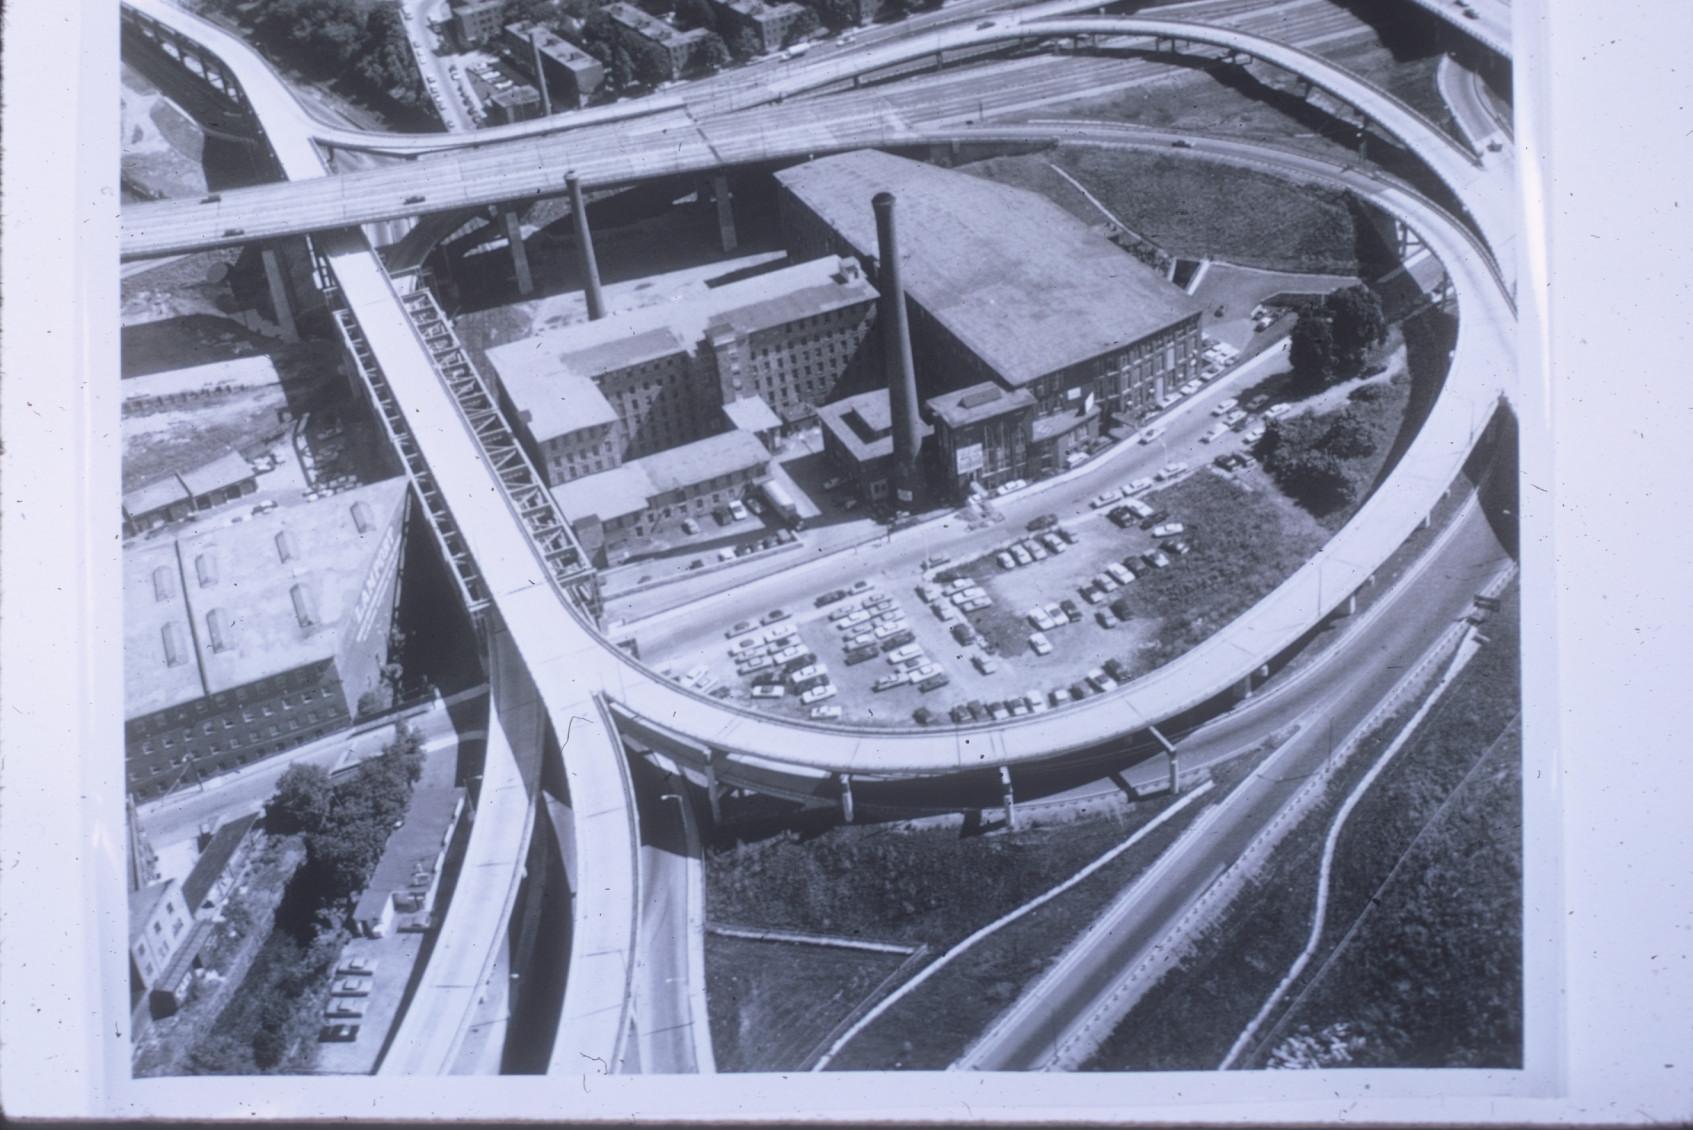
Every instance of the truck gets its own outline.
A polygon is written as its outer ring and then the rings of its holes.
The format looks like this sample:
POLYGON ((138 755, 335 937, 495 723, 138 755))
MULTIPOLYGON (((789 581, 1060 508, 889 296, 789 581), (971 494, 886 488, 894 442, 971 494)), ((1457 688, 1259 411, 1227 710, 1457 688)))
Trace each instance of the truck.
POLYGON ((783 484, 775 479, 766 479, 759 484, 761 490, 772 509, 788 526, 794 529, 802 528, 803 522, 796 502, 783 484))

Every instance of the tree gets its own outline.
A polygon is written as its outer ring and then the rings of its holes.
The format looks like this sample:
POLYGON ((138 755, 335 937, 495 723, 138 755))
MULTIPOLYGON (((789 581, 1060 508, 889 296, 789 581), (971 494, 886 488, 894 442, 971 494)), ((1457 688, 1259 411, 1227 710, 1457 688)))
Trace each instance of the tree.
POLYGON ((675 77, 669 53, 663 48, 649 41, 633 36, 623 38, 622 43, 628 55, 631 74, 634 80, 645 85, 653 86, 675 77))
POLYGON ((701 40, 696 59, 701 66, 710 71, 716 71, 731 61, 732 56, 726 44, 720 35, 712 32, 701 40))
POLYGON ((754 57, 763 51, 763 44, 757 33, 747 26, 742 26, 735 29, 728 38, 728 45, 735 57, 742 59, 754 57))
POLYGON ((707 0, 678 0, 675 9, 675 15, 677 26, 684 30, 703 28, 715 32, 717 28, 716 17, 707 0))
POLYGON ((1324 303, 1324 313, 1330 321, 1337 362, 1342 367, 1352 369, 1362 364, 1369 350, 1380 344, 1386 337, 1386 324, 1380 298, 1365 286, 1355 285, 1330 292, 1324 303))
POLYGON ((860 18, 860 9, 857 0, 817 0, 815 10, 825 25, 836 30, 855 25, 860 18))
POLYGON ((320 766, 297 762, 283 774, 267 807, 267 819, 273 830, 284 833, 295 831, 314 832, 322 827, 330 812, 333 798, 333 787, 328 772, 320 766))
POLYGON ((1336 351, 1333 330, 1327 318, 1317 311, 1312 310, 1301 313, 1290 337, 1289 361, 1295 373, 1308 381, 1319 382, 1326 380, 1335 371, 1336 351))
POLYGON ((788 27, 785 37, 784 45, 795 43, 814 33, 820 25, 820 20, 816 11, 809 7, 802 7, 788 27))
POLYGON ((1378 442, 1373 428, 1356 411, 1350 409, 1337 413, 1320 443, 1321 449, 1341 459, 1363 458, 1373 454, 1377 450, 1378 442))

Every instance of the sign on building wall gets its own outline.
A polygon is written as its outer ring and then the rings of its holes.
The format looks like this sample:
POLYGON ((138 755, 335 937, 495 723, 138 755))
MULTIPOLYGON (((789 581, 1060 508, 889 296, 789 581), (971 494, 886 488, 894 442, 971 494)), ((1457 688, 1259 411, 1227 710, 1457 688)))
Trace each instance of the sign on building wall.
POLYGON ((976 443, 961 447, 956 450, 956 472, 961 475, 980 470, 984 465, 984 449, 982 443, 976 443))

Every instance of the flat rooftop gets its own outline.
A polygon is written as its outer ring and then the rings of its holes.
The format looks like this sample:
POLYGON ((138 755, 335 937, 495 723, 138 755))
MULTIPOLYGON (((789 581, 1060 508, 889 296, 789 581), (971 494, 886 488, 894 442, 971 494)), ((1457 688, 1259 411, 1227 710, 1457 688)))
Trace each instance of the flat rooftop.
POLYGON ((210 462, 179 472, 178 477, 189 493, 198 496, 255 477, 256 473, 247 460, 234 451, 229 451, 210 462))
POLYGON ((864 259, 875 261, 878 249, 872 198, 884 190, 894 194, 907 294, 1013 386, 1021 386, 1047 374, 1137 342, 1201 311, 1197 301, 1039 194, 872 150, 860 150, 810 161, 777 173, 778 181, 835 230, 864 259))
POLYGON ((733 430, 649 455, 637 461, 658 494, 702 484, 718 477, 765 466, 771 460, 771 454, 757 437, 745 431, 733 430))
POLYGON ((612 19, 649 39, 671 46, 692 44, 710 34, 706 29, 698 28, 682 31, 636 7, 621 1, 608 5, 603 9, 612 19))
MULTIPOLYGON (((615 370, 681 352, 691 353, 714 326, 770 328, 877 297, 856 262, 832 255, 740 279, 687 298, 622 311, 605 318, 558 327, 488 350, 487 359, 517 410, 529 412, 531 432, 539 442, 589 425, 570 412, 555 411, 551 402, 560 398, 553 382, 566 373, 590 379, 615 370)), ((599 421, 613 409, 594 405, 584 418, 599 421)))
POLYGON ((435 787, 419 786, 413 791, 404 814, 403 823, 391 833, 364 891, 356 902, 354 919, 373 918, 380 914, 387 899, 395 893, 414 888, 425 890, 434 878, 436 867, 458 815, 464 794, 461 787, 435 787))
POLYGON ((399 552, 399 521, 408 495, 405 479, 397 477, 301 505, 285 506, 235 525, 125 547, 125 715, 132 718, 335 656, 343 630, 387 630, 380 624, 350 624, 365 583, 379 555, 399 552))
POLYGON ((649 499, 656 493, 639 460, 569 481, 551 488, 551 494, 563 517, 572 524, 593 516, 603 522, 645 510, 649 499))
POLYGON ((981 383, 930 398, 925 403, 930 412, 954 429, 974 423, 1032 407, 1036 404, 1035 398, 1025 389, 1006 390, 991 382, 981 383))
POLYGON ((779 428, 783 422, 769 406, 762 396, 754 395, 729 401, 724 404, 723 411, 733 427, 742 431, 753 433, 779 428))
MULTIPOLYGON (((892 455, 892 418, 887 388, 871 390, 817 407, 817 413, 822 427, 835 437, 858 463, 892 455)), ((920 420, 920 434, 925 437, 933 433, 933 428, 920 420)))

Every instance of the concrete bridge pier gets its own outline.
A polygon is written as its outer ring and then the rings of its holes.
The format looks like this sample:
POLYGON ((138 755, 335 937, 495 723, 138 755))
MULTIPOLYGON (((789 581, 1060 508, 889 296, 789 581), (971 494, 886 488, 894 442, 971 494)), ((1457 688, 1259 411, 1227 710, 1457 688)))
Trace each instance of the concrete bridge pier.
POLYGON ((1012 779, 1009 767, 1001 765, 999 772, 1003 797, 1003 804, 1009 829, 1015 832, 1018 828, 1018 823, 1012 779))
POLYGON ((721 824, 721 794, 715 766, 716 751, 708 748, 705 752, 703 763, 705 787, 711 822, 714 827, 721 824))
POLYGON ((1180 774, 1179 757, 1179 752, 1176 746, 1168 740, 1156 726, 1151 726, 1148 731, 1163 748, 1167 758, 1168 766, 1167 786, 1170 793, 1174 795, 1179 793, 1180 774))
POLYGON ((294 304, 291 296, 287 277, 274 244, 266 244, 261 249, 261 257, 276 319, 284 340, 293 343, 300 340, 294 313, 294 304))
POLYGON ((855 821, 854 801, 852 792, 850 775, 841 773, 838 777, 840 784, 840 803, 844 822, 850 824, 855 821))
POLYGON ((527 296, 533 292, 534 284, 526 249, 522 238, 520 218, 516 209, 504 209, 501 216, 514 268, 519 295, 527 296))

